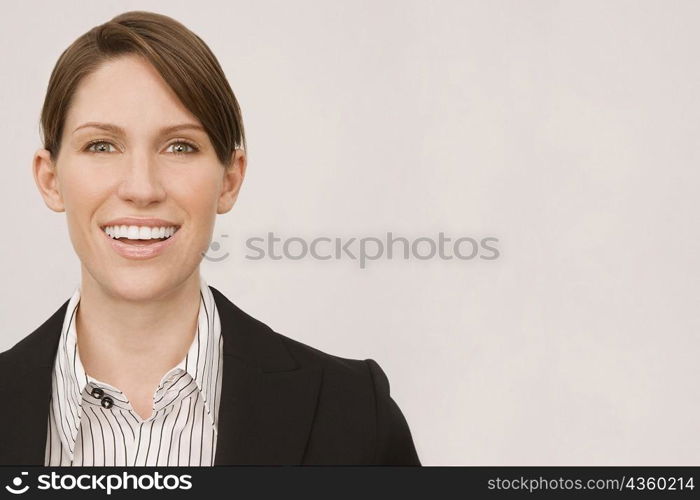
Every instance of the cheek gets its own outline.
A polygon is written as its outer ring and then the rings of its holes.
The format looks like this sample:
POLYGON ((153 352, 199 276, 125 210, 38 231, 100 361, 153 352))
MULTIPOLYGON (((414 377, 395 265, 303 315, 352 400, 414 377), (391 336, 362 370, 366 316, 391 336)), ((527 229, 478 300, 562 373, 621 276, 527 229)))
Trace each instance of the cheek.
POLYGON ((188 220, 194 225, 193 230, 205 237, 206 233, 211 232, 215 221, 218 198, 221 188, 221 184, 217 178, 212 175, 194 175, 177 179, 171 179, 166 188, 168 195, 177 207, 186 212, 188 220))
POLYGON ((91 219, 101 204, 109 195, 111 187, 111 182, 107 176, 96 175, 88 169, 82 169, 77 166, 65 169, 59 181, 69 223, 77 223, 84 224, 91 219))
POLYGON ((219 188, 218 184, 214 179, 208 178, 203 178, 193 177, 184 180, 176 186, 171 183, 168 189, 168 193, 175 197, 177 192, 177 197, 183 200, 184 204, 193 208, 197 207, 201 208, 215 205, 219 188))

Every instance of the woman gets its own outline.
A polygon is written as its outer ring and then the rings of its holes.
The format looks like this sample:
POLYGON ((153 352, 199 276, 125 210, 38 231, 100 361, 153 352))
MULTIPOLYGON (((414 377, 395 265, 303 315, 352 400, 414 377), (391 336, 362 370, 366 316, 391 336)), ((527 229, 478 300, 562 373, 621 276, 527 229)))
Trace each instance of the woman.
POLYGON ((5 406, 0 415, 0 463, 19 465, 148 465, 295 464, 419 464, 409 429, 390 393, 387 378, 375 361, 345 359, 326 354, 283 336, 242 311, 200 277, 199 264, 211 241, 216 215, 232 210, 246 172, 245 138, 239 105, 214 55, 200 38, 172 18, 148 12, 128 12, 88 31, 63 52, 52 72, 41 117, 44 145, 34 156, 33 172, 39 191, 50 210, 65 212, 72 244, 81 262, 81 283, 73 295, 42 326, 0 356, 0 394, 5 406))

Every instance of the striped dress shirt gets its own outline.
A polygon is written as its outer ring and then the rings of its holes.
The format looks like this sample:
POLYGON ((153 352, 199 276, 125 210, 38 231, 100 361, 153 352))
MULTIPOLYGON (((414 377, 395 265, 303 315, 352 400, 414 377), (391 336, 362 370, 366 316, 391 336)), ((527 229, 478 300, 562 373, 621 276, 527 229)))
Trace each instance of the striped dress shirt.
POLYGON ((80 288, 76 289, 69 302, 64 321, 54 365, 46 447, 44 464, 48 466, 176 466, 209 466, 214 464, 223 362, 223 343, 220 320, 212 293, 204 280, 200 275, 200 303, 196 335, 185 358, 162 377, 153 397, 153 412, 145 421, 136 413, 122 391, 85 373, 78 351, 75 319, 80 297, 80 288))

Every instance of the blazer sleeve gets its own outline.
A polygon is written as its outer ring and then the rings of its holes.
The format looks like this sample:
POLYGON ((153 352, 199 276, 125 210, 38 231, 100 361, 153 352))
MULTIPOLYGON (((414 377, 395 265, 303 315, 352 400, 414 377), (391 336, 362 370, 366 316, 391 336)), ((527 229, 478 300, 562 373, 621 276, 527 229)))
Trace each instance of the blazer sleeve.
POLYGON ((376 446, 373 463, 377 465, 406 465, 417 466, 421 465, 415 448, 410 430, 406 420, 395 401, 390 397, 390 387, 388 379, 381 367, 373 359, 364 359, 368 366, 374 387, 376 411, 376 446))

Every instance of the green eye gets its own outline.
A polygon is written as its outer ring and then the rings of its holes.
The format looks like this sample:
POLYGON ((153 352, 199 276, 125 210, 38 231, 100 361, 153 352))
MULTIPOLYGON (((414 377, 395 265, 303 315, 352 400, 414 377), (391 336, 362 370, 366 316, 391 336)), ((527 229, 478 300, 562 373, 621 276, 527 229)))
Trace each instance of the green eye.
POLYGON ((182 141, 178 141, 171 144, 168 148, 173 148, 172 153, 177 154, 182 154, 193 153, 199 150, 194 145, 187 142, 182 141))
POLYGON ((88 151, 95 153, 109 153, 115 151, 114 147, 111 143, 104 141, 95 141, 90 143, 86 149, 88 151), (110 146, 114 150, 110 151, 110 146))

